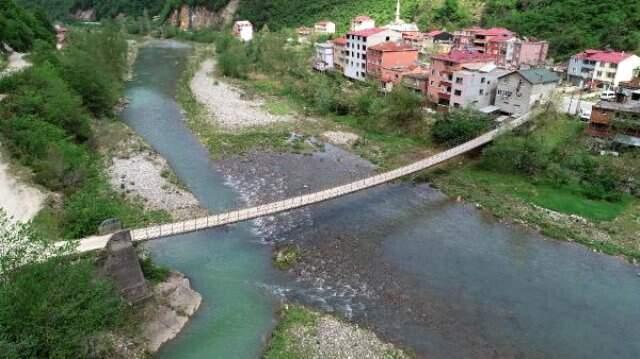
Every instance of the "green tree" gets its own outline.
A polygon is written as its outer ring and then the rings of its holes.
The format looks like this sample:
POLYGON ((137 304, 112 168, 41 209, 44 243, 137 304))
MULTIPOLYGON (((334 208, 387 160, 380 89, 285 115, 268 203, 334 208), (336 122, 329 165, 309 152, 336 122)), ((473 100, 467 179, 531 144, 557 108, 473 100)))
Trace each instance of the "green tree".
POLYGON ((489 128, 490 122, 488 117, 476 111, 466 110, 454 110, 444 114, 439 115, 432 129, 432 136, 435 142, 441 144, 451 146, 460 144, 470 140, 478 136, 489 128))

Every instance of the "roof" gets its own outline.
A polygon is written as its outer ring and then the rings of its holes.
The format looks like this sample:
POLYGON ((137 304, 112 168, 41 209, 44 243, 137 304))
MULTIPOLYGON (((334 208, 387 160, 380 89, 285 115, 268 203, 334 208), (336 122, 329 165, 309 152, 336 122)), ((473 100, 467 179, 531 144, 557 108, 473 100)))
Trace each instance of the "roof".
POLYGON ((236 21, 235 24, 240 25, 253 25, 247 20, 239 20, 241 21, 236 21))
POLYGON ((606 101, 600 101, 592 107, 596 108, 619 112, 624 112, 629 113, 640 114, 640 104, 636 103, 621 103, 606 101))
POLYGON ((473 70, 487 73, 497 69, 496 65, 492 63, 470 63, 472 64, 467 64, 463 65, 463 68, 469 70, 473 70))
POLYGON ((347 44, 347 40, 346 37, 339 37, 333 40, 333 41, 335 45, 343 46, 347 44))
POLYGON ((348 32, 348 35, 366 37, 368 37, 387 30, 382 28, 379 28, 375 27, 377 28, 363 29, 365 30, 354 31, 348 32))
POLYGON ((640 77, 636 77, 630 81, 622 82, 619 83, 619 87, 630 89, 640 89, 640 77))
POLYGON ((420 80, 425 80, 429 78, 429 72, 424 70, 414 70, 414 71, 403 74, 404 77, 407 77, 420 80))
POLYGON ((621 134, 617 134, 614 138, 613 141, 617 143, 618 143, 635 147, 640 147, 640 138, 621 134))
POLYGON ((378 51, 387 52, 395 52, 414 51, 418 51, 418 50, 409 45, 400 43, 390 42, 385 42, 369 47, 369 49, 378 51))
POLYGON ((445 32, 440 30, 435 30, 433 31, 427 32, 425 35, 430 37, 434 37, 443 33, 445 32))
POLYGON ((617 64, 630 57, 634 54, 610 50, 601 50, 589 49, 575 55, 576 58, 608 63, 612 63, 617 64))
POLYGON ((483 29, 477 32, 478 35, 491 36, 498 36, 509 37, 514 35, 515 34, 511 31, 505 28, 499 27, 493 27, 495 28, 483 29))
POLYGON ((321 25, 336 24, 331 21, 327 20, 322 20, 324 21, 320 21, 315 24, 316 25, 321 25))
POLYGON ((495 61, 495 56, 493 55, 482 53, 478 51, 474 50, 452 50, 447 54, 432 56, 432 60, 436 60, 447 61, 457 63, 486 62, 495 61))
POLYGON ((500 78, 516 73, 532 84, 542 84, 558 82, 560 81, 560 77, 554 72, 543 68, 535 68, 523 70, 513 71, 500 76, 500 78))

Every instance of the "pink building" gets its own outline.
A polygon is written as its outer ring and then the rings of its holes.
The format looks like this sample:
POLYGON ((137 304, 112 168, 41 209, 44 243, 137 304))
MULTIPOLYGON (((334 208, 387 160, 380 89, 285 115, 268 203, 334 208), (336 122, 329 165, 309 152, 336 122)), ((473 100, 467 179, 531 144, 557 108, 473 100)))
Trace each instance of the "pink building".
POLYGON ((429 76, 429 83, 427 93, 428 100, 433 103, 449 107, 451 98, 452 92, 453 73, 462 69, 463 65, 472 64, 495 64, 495 56, 477 51, 473 50, 452 50, 450 53, 442 55, 436 55, 431 58, 432 61, 431 72, 429 76))
POLYGON ((379 80, 386 89, 390 89, 392 85, 400 82, 402 78, 402 73, 409 71, 417 67, 418 55, 418 50, 409 45, 401 43, 386 42, 370 47, 367 52, 367 74, 371 77, 379 80))
POLYGON ((510 38, 496 38, 489 40, 486 46, 486 52, 495 56, 497 60, 497 65, 509 69, 518 69, 524 67, 536 67, 543 66, 546 61, 549 47, 548 42, 524 39, 520 39, 515 36, 510 38))
POLYGON ((460 50, 467 50, 472 49, 479 52, 487 52, 489 42, 493 41, 506 40, 515 37, 516 34, 507 29, 498 27, 487 29, 477 27, 473 27, 454 32, 454 48, 460 50))

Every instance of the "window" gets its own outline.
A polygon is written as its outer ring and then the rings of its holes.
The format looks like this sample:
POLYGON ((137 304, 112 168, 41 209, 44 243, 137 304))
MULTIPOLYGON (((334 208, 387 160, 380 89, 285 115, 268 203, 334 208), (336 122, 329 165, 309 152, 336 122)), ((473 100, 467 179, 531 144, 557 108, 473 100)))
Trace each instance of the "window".
POLYGON ((614 63, 610 64, 610 68, 615 69, 617 69, 618 65, 616 64, 612 64, 614 63))
POLYGON ((484 89, 480 89, 479 91, 479 95, 483 95, 484 93, 484 89))
POLYGON ((386 38, 386 41, 390 41, 390 37, 388 35, 386 38))
POLYGON ((454 93, 454 95, 459 96, 463 95, 462 94, 461 90, 455 90, 454 93))
POLYGON ((486 80, 486 78, 482 77, 481 80, 481 84, 484 84, 486 80))
POLYGON ((598 71, 597 74, 598 77, 602 77, 603 73, 602 71, 598 71))
POLYGON ((454 103, 454 107, 456 108, 460 108, 462 106, 458 103, 454 103))
POLYGON ((615 72, 609 72, 608 74, 607 72, 607 77, 611 79, 613 79, 615 76, 615 72))
POLYGON ((456 84, 462 84, 463 82, 463 78, 459 77, 457 77, 456 80, 456 84))

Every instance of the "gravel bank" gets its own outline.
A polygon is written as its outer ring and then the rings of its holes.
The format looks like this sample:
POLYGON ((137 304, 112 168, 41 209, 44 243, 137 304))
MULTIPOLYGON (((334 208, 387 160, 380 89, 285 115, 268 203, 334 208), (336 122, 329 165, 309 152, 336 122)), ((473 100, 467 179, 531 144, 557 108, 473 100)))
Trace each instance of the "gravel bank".
POLYGON ((264 108, 264 102, 260 100, 248 100, 241 90, 215 78, 213 74, 215 66, 215 61, 210 59, 201 63, 199 70, 196 72, 190 83, 190 88, 197 101, 205 106, 210 115, 211 121, 225 130, 235 130, 252 127, 268 125, 281 122, 294 121, 293 117, 272 115, 264 108))
POLYGON ((353 146, 361 137, 353 133, 340 131, 328 131, 321 134, 322 138, 326 139, 330 143, 335 145, 346 146, 353 146))
POLYGON ((0 78, 2 78, 9 75, 27 68, 32 65, 27 61, 23 58, 28 54, 14 52, 9 55, 8 60, 8 64, 4 71, 0 72, 0 78))
POLYGON ((142 199, 146 208, 153 210, 164 210, 170 213, 177 220, 190 218, 206 214, 206 210, 200 207, 198 200, 188 191, 179 187, 175 182, 170 180, 174 176, 165 160, 154 152, 147 152, 124 158, 113 158, 112 163, 108 170, 109 180, 113 187, 133 199, 142 199))

